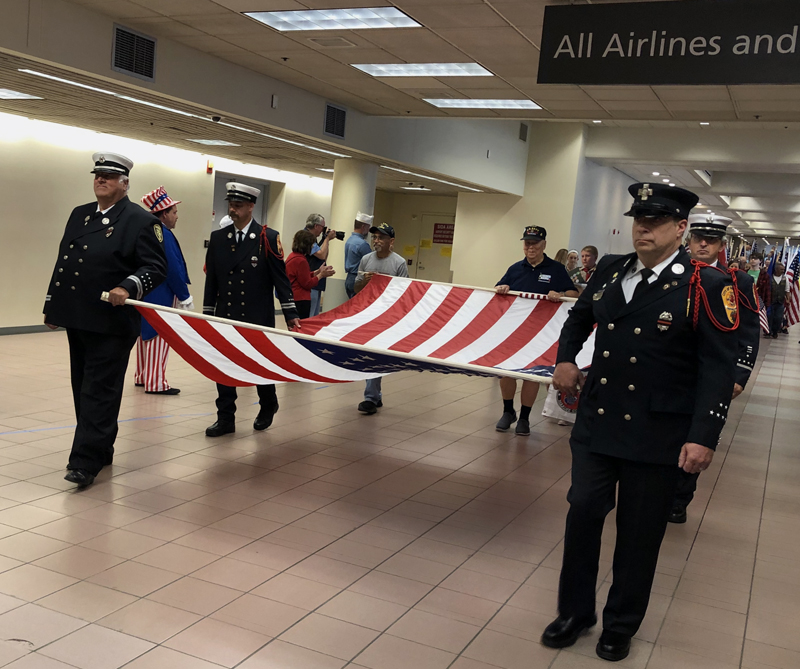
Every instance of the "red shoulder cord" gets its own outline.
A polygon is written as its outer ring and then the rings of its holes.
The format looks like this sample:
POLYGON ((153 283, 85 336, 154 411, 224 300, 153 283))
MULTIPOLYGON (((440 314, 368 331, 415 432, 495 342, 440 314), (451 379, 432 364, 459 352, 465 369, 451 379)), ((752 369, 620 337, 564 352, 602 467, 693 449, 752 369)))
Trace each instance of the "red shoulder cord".
POLYGON ((694 288, 694 298, 693 327, 696 331, 698 325, 699 317, 700 300, 702 299, 707 315, 714 326, 719 330, 727 332, 736 330, 739 325, 739 309, 738 311, 739 298, 737 278, 735 274, 735 270, 724 270, 718 267, 713 267, 705 263, 692 259, 690 263, 694 266, 694 270, 690 280, 690 297, 693 286, 694 288), (718 321, 712 312, 705 289, 701 286, 700 272, 702 268, 709 268, 726 274, 730 274, 732 278, 735 302, 737 306, 735 321, 731 327, 727 327, 718 321))
POLYGON ((282 253, 278 253, 272 249, 267 236, 267 229, 268 227, 266 224, 262 226, 262 228, 260 235, 259 250, 259 256, 261 253, 262 246, 265 250, 265 254, 270 253, 277 258, 282 260, 284 256, 282 253))

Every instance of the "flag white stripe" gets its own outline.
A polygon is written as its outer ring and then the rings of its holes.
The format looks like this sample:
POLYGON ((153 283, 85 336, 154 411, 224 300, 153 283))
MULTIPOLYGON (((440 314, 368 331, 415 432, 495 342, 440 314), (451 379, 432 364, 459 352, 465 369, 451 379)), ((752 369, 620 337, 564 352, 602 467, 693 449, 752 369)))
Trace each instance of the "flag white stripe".
POLYGON ((474 291, 467 299, 461 307, 448 322, 447 327, 443 329, 418 346, 410 353, 417 356, 427 356, 449 342, 475 320, 477 314, 481 312, 495 295, 489 292, 474 291))
MULTIPOLYGON (((526 367, 539 357, 545 353, 558 341, 562 327, 572 305, 563 303, 551 318, 529 343, 511 357, 496 366, 502 369, 520 369, 526 367)), ((537 300, 537 304, 542 303, 537 300)))
POLYGON ((407 289, 412 285, 410 281, 403 282, 391 280, 379 298, 363 311, 352 316, 336 320, 319 330, 317 334, 319 338, 339 341, 364 324, 377 318, 387 311, 396 301, 400 299, 407 289))
POLYGON ((313 370, 317 375, 327 377, 337 381, 359 381, 379 377, 383 374, 361 372, 341 367, 326 361, 323 356, 318 356, 307 349, 298 341, 289 337, 279 336, 269 336, 270 341, 284 354, 303 368, 313 370))
MULTIPOLYGON (((428 320, 449 294, 452 290, 452 286, 432 285, 421 300, 398 322, 364 344, 373 348, 388 348, 410 335, 428 320)), ((444 324, 445 329, 448 324, 444 324)))
POLYGON ((592 361, 595 343, 596 331, 596 327, 590 336, 584 344, 580 352, 576 357, 576 364, 580 369, 584 369, 590 366, 592 361))

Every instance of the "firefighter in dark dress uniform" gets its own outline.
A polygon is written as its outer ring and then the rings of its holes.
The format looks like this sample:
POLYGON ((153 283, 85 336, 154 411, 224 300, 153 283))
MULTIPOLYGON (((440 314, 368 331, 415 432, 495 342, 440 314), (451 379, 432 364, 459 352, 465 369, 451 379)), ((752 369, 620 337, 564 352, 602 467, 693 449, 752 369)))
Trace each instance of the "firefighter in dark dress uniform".
POLYGON ((592 366, 582 391, 576 422, 571 436, 572 474, 559 593, 559 617, 545 629, 541 643, 556 648, 571 646, 582 632, 596 623, 596 584, 604 518, 616 506, 617 535, 613 566, 613 581, 603 615, 603 632, 595 650, 601 658, 613 661, 625 658, 646 611, 660 547, 672 505, 679 468, 691 473, 708 468, 725 421, 734 385, 738 320, 735 290, 729 273, 693 262, 682 246, 688 213, 699 199, 692 192, 663 185, 635 184, 628 189, 635 198, 631 211, 634 254, 604 257, 566 321, 560 337, 553 386, 574 396, 582 376, 574 360, 596 325, 592 366))
MULTIPOLYGON (((231 181, 226 185, 229 214, 234 224, 211 233, 206 257, 206 277, 203 307, 204 314, 270 327, 275 327, 273 292, 277 294, 286 323, 290 329, 299 329, 299 320, 293 298, 291 285, 286 273, 280 237, 277 232, 259 224, 251 217, 260 189, 231 181)), ((217 421, 206 430, 206 436, 215 437, 234 432, 237 392, 235 387, 218 384, 217 421)), ((256 386, 261 409, 253 424, 254 429, 260 431, 269 428, 279 407, 274 384, 256 386)))
POLYGON ((163 232, 158 219, 127 198, 128 179, 133 163, 124 156, 107 153, 95 153, 94 190, 97 201, 74 208, 68 220, 44 306, 45 323, 52 328, 66 327, 70 353, 71 380, 77 424, 65 479, 82 487, 90 485, 102 468, 112 462, 125 374, 131 350, 140 332, 140 316, 133 306, 123 306, 127 298, 140 299, 164 280, 167 266, 162 244, 163 232), (102 291, 109 291, 108 302, 101 301, 102 291))
MULTIPOLYGON (((742 393, 753 370, 759 349, 760 329, 758 310, 758 300, 753 279, 745 271, 735 270, 739 300, 738 354, 736 363, 733 399, 742 393)), ((689 216, 689 232, 688 251, 693 259, 714 266, 720 266, 719 255, 724 243, 728 225, 732 223, 731 219, 711 214, 707 215, 697 214, 689 216)), ((693 499, 696 490, 699 473, 690 473, 680 470, 672 509, 668 521, 674 523, 685 523, 687 519, 686 509, 693 499)))

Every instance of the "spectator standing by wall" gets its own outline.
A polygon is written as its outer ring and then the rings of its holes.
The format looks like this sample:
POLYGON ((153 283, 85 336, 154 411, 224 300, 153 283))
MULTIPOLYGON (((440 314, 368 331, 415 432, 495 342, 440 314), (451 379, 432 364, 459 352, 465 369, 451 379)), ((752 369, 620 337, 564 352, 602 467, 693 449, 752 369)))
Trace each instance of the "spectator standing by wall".
POLYGON ((309 266, 308 257, 315 241, 312 233, 304 229, 295 233, 292 244, 292 251, 286 261, 286 272, 291 284, 294 298, 299 318, 304 319, 310 317, 311 299, 311 290, 317 286, 321 278, 332 276, 335 272, 332 267, 324 264, 312 273, 309 266))
POLYGON ((348 298, 352 298, 355 294, 355 284, 358 274, 358 269, 362 258, 373 251, 367 239, 374 216, 358 212, 355 218, 353 231, 345 244, 345 266, 346 276, 345 287, 348 298))

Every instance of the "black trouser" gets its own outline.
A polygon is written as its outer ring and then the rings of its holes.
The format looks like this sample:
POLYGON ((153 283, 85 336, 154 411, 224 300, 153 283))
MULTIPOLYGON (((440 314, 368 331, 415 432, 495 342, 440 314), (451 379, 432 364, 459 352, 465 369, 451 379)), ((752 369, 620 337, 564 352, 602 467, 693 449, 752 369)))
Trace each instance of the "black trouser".
POLYGON ((770 326, 770 334, 774 337, 778 335, 783 327, 784 305, 783 303, 775 303, 771 305, 769 318, 770 326))
POLYGON ((691 502, 695 493, 699 476, 699 472, 691 474, 679 469, 678 479, 673 506, 679 506, 684 507, 688 506, 691 502))
POLYGON ((84 330, 68 328, 67 333, 70 353, 71 381, 77 424, 67 469, 82 469, 96 476, 104 466, 112 463, 125 375, 131 350, 136 341, 136 336, 122 336, 89 332, 84 330))
POLYGON ((298 316, 301 319, 305 319, 310 317, 311 299, 307 300, 295 300, 295 306, 297 310, 298 316))
MULTIPOLYGON (((235 419, 237 392, 236 387, 217 384, 218 396, 216 403, 218 421, 225 423, 233 423, 235 419)), ((278 401, 274 384, 256 386, 261 410, 270 410, 274 412, 278 411, 278 401)))
POLYGON ((572 484, 567 498, 570 504, 566 525, 563 562, 559 590, 559 612, 561 616, 585 618, 594 614, 596 607, 596 591, 602 533, 605 516, 615 507, 615 495, 618 499, 616 520, 617 536, 613 562, 613 581, 603 614, 603 628, 633 637, 646 613, 659 552, 673 500, 678 470, 676 465, 658 465, 635 462, 573 449, 572 484))

